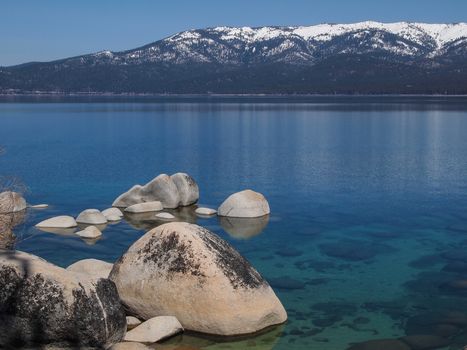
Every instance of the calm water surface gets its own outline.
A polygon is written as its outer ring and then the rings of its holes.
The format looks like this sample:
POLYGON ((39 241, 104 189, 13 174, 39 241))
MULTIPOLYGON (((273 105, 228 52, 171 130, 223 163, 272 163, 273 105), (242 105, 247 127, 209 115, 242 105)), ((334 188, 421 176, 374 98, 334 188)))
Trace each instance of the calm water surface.
POLYGON ((467 344, 467 98, 360 98, 258 99, 135 99, 26 101, 4 100, 0 105, 0 143, 7 148, 7 154, 0 158, 0 173, 18 175, 28 186, 27 200, 31 203, 50 203, 50 209, 30 212, 26 222, 18 231, 18 249, 38 255, 64 267, 78 260, 92 257, 113 262, 155 222, 123 222, 107 226, 102 239, 91 245, 72 235, 60 235, 38 231, 32 225, 52 215, 75 215, 85 208, 106 209, 118 195, 136 183, 144 183, 161 173, 188 172, 198 181, 201 191, 200 204, 216 208, 230 193, 249 188, 265 193, 273 212, 268 221, 252 222, 249 226, 212 219, 196 219, 189 210, 176 214, 212 230, 231 243, 268 279, 287 309, 290 319, 287 325, 252 339, 227 343, 187 336, 178 337, 165 344, 163 348, 174 349, 180 344, 203 349, 295 349, 344 350, 352 343, 381 338, 397 338, 410 334, 442 334, 448 340, 444 349, 460 349, 467 344))

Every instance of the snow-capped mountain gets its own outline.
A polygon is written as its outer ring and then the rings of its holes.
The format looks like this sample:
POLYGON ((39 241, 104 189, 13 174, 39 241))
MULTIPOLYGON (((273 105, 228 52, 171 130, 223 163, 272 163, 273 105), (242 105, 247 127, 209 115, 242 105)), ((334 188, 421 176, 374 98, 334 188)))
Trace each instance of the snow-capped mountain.
POLYGON ((145 92, 339 92, 366 92, 368 88, 362 90, 357 86, 368 85, 372 81, 381 86, 384 78, 391 87, 387 92, 411 89, 418 84, 425 84, 427 79, 437 81, 436 92, 467 89, 461 78, 466 73, 467 45, 467 23, 450 24, 401 23, 381 23, 368 21, 354 24, 325 24, 295 27, 219 27, 185 31, 136 49, 120 52, 107 51, 45 63, 35 63, 0 69, 0 89, 24 89, 31 90, 145 92))

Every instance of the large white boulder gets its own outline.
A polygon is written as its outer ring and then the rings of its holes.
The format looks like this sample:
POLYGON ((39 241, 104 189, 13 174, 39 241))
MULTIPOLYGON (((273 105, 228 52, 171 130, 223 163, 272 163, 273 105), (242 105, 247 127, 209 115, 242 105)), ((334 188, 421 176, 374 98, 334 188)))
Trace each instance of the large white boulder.
POLYGON ((114 266, 109 278, 115 282, 121 298, 130 314, 146 320, 159 315, 171 315, 176 317, 186 329, 204 333, 228 336, 253 333, 270 326, 283 323, 287 318, 285 310, 269 285, 255 269, 229 244, 213 233, 199 226, 180 222, 162 225, 148 232, 130 247, 114 266))
POLYGON ((101 278, 108 278, 111 271, 114 265, 101 260, 93 259, 85 259, 76 262, 66 268, 66 270, 79 274, 85 275, 89 279, 97 281, 101 278))
POLYGON ((270 214, 270 210, 268 202, 262 194, 251 190, 243 190, 245 191, 238 192, 231 195, 222 203, 218 210, 218 215, 221 216, 250 218, 255 217, 259 217, 270 214))
POLYGON ((160 211, 164 209, 162 203, 159 201, 153 201, 151 202, 147 202, 135 204, 128 207, 124 210, 125 212, 133 214, 141 213, 152 212, 160 211))
POLYGON ((126 333, 124 340, 127 341, 143 343, 154 343, 172 336, 184 331, 183 328, 179 321, 175 317, 171 316, 159 316, 150 319, 144 322, 135 328, 126 333))
POLYGON ((21 252, 15 252, 0 250, 0 283, 1 287, 0 301, 0 347, 13 344, 20 339, 26 343, 38 342, 43 343, 50 343, 64 341, 70 341, 85 346, 99 347, 106 348, 120 341, 124 336, 126 329, 125 313, 120 301, 114 283, 107 279, 100 279, 96 281, 84 279, 71 272, 47 262, 33 255, 21 252))
POLYGON ((151 181, 144 186, 141 190, 141 196, 144 202, 153 201, 160 201, 164 208, 177 208, 180 203, 180 198, 179 193, 177 187, 171 178, 166 174, 161 174, 151 181))
POLYGON ((26 209, 27 205, 25 200, 19 193, 10 191, 0 192, 0 214, 11 213, 18 212, 26 209))
POLYGON ((36 227, 41 228, 72 228, 77 226, 77 224, 74 218, 70 216, 58 216, 56 217, 50 218, 39 223, 35 225, 36 227))
POLYGON ((171 175, 171 179, 175 184, 177 188, 179 193, 180 203, 178 203, 182 206, 188 206, 193 204, 197 202, 199 198, 199 188, 195 180, 189 175, 185 173, 178 173, 171 175))
POLYGON ((80 213, 76 219, 76 222, 81 224, 94 225, 102 225, 107 223, 107 220, 103 214, 97 209, 86 209, 80 213))
POLYGON ((136 185, 126 192, 120 195, 112 204, 115 207, 126 208, 132 205, 140 203, 149 202, 160 201, 164 208, 174 209, 180 206, 186 206, 197 202, 199 195, 199 189, 194 179, 187 174, 183 173, 178 173, 171 176, 164 174, 158 176, 143 186, 136 185))

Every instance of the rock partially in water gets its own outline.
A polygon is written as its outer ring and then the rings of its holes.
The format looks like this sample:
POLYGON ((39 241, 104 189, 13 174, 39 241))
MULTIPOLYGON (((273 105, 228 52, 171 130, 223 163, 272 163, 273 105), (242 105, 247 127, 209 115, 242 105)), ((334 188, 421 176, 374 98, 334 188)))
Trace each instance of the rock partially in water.
POLYGON ((70 341, 81 345, 99 347, 107 347, 120 341, 124 336, 126 329, 125 313, 121 305, 115 285, 110 280, 102 279, 94 281, 77 278, 75 274, 27 253, 18 252, 0 251, 0 284, 2 288, 0 295, 0 345, 14 345, 19 346, 26 343, 47 343, 65 341, 70 341))
POLYGON ((372 340, 360 343, 351 346, 346 350, 411 350, 411 348, 405 343, 399 340, 393 339, 383 339, 379 340, 372 340))
POLYGON ((183 328, 179 321, 173 316, 159 316, 150 319, 144 322, 138 326, 126 333, 124 340, 127 341, 145 343, 154 343, 159 341, 170 337, 179 333, 183 332, 183 328))
POLYGON ((445 338, 439 336, 433 335, 413 335, 407 336, 400 338, 400 340, 409 345, 412 350, 424 350, 444 348, 450 344, 450 341, 445 338))
POLYGON ((238 192, 231 195, 222 203, 218 210, 218 215, 221 216, 229 217, 250 218, 259 217, 270 214, 270 210, 269 205, 265 197, 260 193, 249 190, 243 190, 245 191, 238 192))
POLYGON ((141 193, 140 192, 143 186, 139 185, 135 185, 130 189, 126 192, 122 194, 117 198, 116 198, 112 204, 113 207, 124 208, 126 208, 132 205, 144 202, 141 197, 141 193))
POLYGON ((270 326, 285 322, 287 318, 286 312, 269 285, 253 267, 235 250, 226 242, 213 233, 199 226, 178 222, 162 225, 150 231, 132 245, 113 267, 110 277, 116 284, 121 298, 129 313, 142 319, 147 319, 160 315, 173 315, 179 320, 185 329, 205 333, 227 336, 253 333, 270 326))
POLYGON ((93 226, 88 226, 83 230, 76 232, 76 235, 80 236, 82 238, 90 239, 94 239, 98 238, 102 236, 102 233, 97 227, 93 226))
POLYGON ((178 190, 180 200, 179 205, 184 206, 188 206, 194 204, 198 201, 199 197, 199 188, 195 180, 189 175, 185 173, 177 173, 171 176, 172 181, 174 182, 178 190))
POLYGON ((144 202, 155 201, 160 201, 164 208, 172 209, 177 208, 180 204, 180 197, 178 189, 171 177, 166 174, 161 174, 141 188, 140 193, 141 193, 141 197, 144 202))
MULTIPOLYGON (((141 343, 133 342, 122 342, 116 344, 112 346, 109 350, 152 350, 154 349, 141 343)), ((181 350, 183 349, 178 349, 181 350)))
POLYGON ((174 220, 175 218, 175 216, 167 212, 162 212, 155 215, 155 217, 159 219, 168 220, 174 220))
POLYGON ((80 213, 76 219, 76 222, 81 224, 92 225, 102 225, 107 224, 107 220, 105 216, 97 209, 86 209, 80 213))
POLYGON ((142 213, 155 212, 163 210, 162 202, 158 201, 151 201, 153 202, 148 202, 135 204, 128 207, 124 210, 127 213, 135 214, 142 213))
POLYGON ((56 228, 61 229, 72 228, 77 226, 77 223, 73 217, 69 216, 58 216, 43 221, 35 225, 36 227, 41 228, 56 228))
POLYGON ((0 214, 6 214, 18 212, 25 210, 27 206, 26 201, 19 193, 11 191, 0 192, 0 214))
POLYGON ((90 279, 96 281, 101 278, 108 278, 109 275, 114 265, 101 260, 95 259, 85 259, 76 262, 72 265, 68 266, 66 270, 85 275, 90 279))
POLYGON ((49 205, 47 204, 38 204, 34 205, 30 205, 29 208, 36 209, 44 209, 49 207, 49 205))
POLYGON ((106 218, 109 221, 119 221, 115 219, 118 218, 120 218, 119 219, 123 217, 123 213, 119 208, 113 207, 111 208, 109 208, 102 211, 102 213, 106 218))
POLYGON ((213 216, 217 214, 217 211, 214 209, 204 207, 200 207, 195 210, 195 212, 196 214, 202 216, 213 216))
POLYGON ((266 228, 269 222, 269 215, 259 217, 255 218, 245 218, 223 217, 219 217, 219 221, 223 229, 231 236, 235 238, 242 239, 248 239, 258 235, 262 233, 266 228))

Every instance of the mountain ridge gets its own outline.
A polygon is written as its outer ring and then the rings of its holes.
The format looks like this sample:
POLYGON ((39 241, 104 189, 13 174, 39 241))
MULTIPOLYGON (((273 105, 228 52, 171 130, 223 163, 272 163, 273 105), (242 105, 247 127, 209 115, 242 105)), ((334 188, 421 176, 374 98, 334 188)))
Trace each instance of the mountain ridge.
POLYGON ((467 94, 467 23, 433 24, 414 22, 385 23, 368 21, 350 24, 322 24, 310 26, 216 27, 183 31, 146 45, 134 49, 113 52, 109 50, 47 62, 31 62, 20 65, 0 68, 0 92, 17 92, 46 91, 53 92, 176 93, 379 93, 434 93, 467 94))

